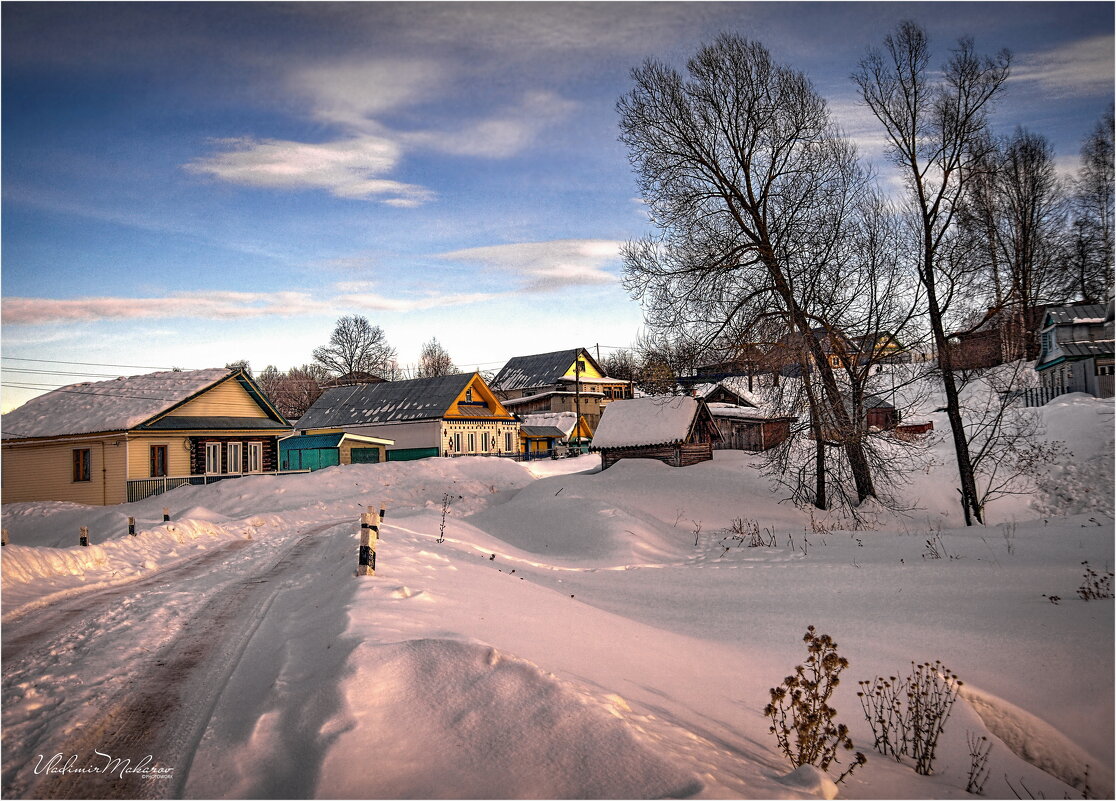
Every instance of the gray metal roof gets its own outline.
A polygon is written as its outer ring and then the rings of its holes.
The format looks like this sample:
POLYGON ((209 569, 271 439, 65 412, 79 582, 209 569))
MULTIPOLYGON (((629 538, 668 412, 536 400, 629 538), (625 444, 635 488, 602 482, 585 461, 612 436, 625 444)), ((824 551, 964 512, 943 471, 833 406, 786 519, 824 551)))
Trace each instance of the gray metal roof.
POLYGON ((569 369, 580 353, 582 358, 590 361, 598 371, 602 372, 599 366, 582 347, 542 354, 514 357, 507 362, 490 385, 494 389, 504 391, 527 389, 555 384, 569 369))
POLYGON ((1102 322, 1106 315, 1106 306, 1102 304, 1081 304, 1066 306, 1052 306, 1047 309, 1047 318, 1050 323, 1057 324, 1072 324, 1086 320, 1102 322))
POLYGON ((553 426, 527 426, 525 425, 520 428, 521 434, 527 437, 552 437, 563 438, 567 435, 560 429, 553 426))
POLYGON ((268 418, 258 417, 229 417, 211 416, 207 417, 185 416, 165 416, 142 428, 146 430, 239 430, 245 429, 271 431, 290 431, 290 426, 268 418))
POLYGON ((1114 340, 1105 340, 1103 341, 1077 342, 1075 343, 1059 343, 1059 348, 1066 356, 1073 357, 1087 357, 1114 354, 1114 340))
POLYGON ((298 421, 294 427, 301 429, 370 425, 440 419, 464 390, 475 374, 468 373, 412 380, 338 387, 326 390, 298 421))

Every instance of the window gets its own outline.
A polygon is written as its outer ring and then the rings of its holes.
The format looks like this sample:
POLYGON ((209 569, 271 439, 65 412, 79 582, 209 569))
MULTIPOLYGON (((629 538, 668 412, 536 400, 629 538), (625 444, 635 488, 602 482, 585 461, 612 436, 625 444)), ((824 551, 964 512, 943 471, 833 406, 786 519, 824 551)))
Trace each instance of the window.
POLYGON ((73 449, 73 482, 86 482, 91 481, 91 449, 73 449))
POLYGON ((222 450, 221 443, 217 442, 208 442, 205 447, 206 449, 205 474, 216 474, 221 472, 221 462, 222 450))
POLYGON ((454 444, 453 449, 455 453, 460 453, 462 450, 462 440, 460 432, 455 432, 453 436, 454 438, 454 444))
POLYGON ((247 472, 262 472, 263 468, 263 443, 259 442, 250 442, 247 446, 247 451, 248 461, 247 472))
POLYGON ((509 453, 513 451, 512 444, 512 432, 505 432, 505 451, 509 452, 509 453))
POLYGON ((482 452, 488 452, 490 448, 489 447, 489 432, 482 432, 482 452))
POLYGON ((468 440, 469 452, 472 453, 476 452, 476 437, 475 433, 471 432, 468 435, 468 440))
POLYGON ((471 387, 466 390, 465 397, 465 401, 469 403, 473 402, 473 391, 471 387))
POLYGON ((579 373, 584 373, 586 370, 586 361, 578 359, 577 362, 576 371, 579 373))
POLYGON ((152 445, 150 449, 150 475, 153 477, 164 477, 168 475, 167 458, 167 445, 152 445))
POLYGON ((227 446, 227 473, 240 473, 243 469, 243 443, 237 442, 229 442, 227 446))

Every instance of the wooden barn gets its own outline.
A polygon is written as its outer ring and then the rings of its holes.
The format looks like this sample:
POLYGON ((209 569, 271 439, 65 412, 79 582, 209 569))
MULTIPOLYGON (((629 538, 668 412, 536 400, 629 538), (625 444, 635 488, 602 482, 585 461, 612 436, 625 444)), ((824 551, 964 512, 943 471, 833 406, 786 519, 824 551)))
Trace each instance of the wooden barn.
POLYGON ((712 459, 713 444, 722 438, 705 402, 697 398, 682 396, 651 396, 642 398, 616 401, 606 406, 592 443, 592 449, 601 452, 602 469, 606 469, 621 459, 628 458, 654 459, 677 468, 712 459))
POLYGON ((785 441, 789 435, 791 426, 797 418, 793 416, 769 416, 757 408, 725 403, 709 403, 709 410, 721 434, 722 440, 713 444, 714 449, 732 449, 759 452, 775 447, 785 441))

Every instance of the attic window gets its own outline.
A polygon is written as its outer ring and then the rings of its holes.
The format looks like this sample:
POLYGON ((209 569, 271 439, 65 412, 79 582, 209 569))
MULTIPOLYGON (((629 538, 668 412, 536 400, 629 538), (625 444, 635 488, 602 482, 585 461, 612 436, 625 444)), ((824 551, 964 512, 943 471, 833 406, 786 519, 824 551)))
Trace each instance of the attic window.
POLYGON ((577 368, 576 368, 578 372, 586 372, 586 364, 584 360, 577 360, 577 368))
POLYGON ((466 390, 465 397, 465 401, 470 403, 473 402, 473 391, 471 387, 466 390))

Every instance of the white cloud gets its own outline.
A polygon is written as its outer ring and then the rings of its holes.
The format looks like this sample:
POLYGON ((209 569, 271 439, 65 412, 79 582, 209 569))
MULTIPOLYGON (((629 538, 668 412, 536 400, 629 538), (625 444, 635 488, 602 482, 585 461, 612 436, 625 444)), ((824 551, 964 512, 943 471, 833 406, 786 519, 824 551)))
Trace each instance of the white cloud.
POLYGON ((335 301, 347 308, 355 308, 375 311, 406 312, 422 311, 431 309, 474 304, 498 298, 501 295, 494 293, 464 293, 444 295, 431 294, 414 298, 390 297, 374 293, 365 292, 339 296, 335 301))
POLYGON ((423 60, 379 59, 303 68, 291 74, 288 81, 292 89, 309 100, 314 116, 321 120, 359 129, 382 113, 430 99, 444 91, 445 70, 435 62, 423 60))
POLYGON ((1024 54, 1013 66, 1010 80, 1016 82, 1036 82, 1047 90, 1064 95, 1085 95, 1096 92, 1110 92, 1113 80, 1114 46, 1115 41, 1112 34, 1103 34, 1068 43, 1046 51, 1024 54))
POLYGON ((229 182, 265 188, 292 189, 319 188, 343 198, 373 198, 390 205, 414 206, 430 200, 433 194, 425 188, 380 177, 397 166, 401 154, 398 144, 381 137, 365 135, 327 143, 313 144, 282 140, 258 140, 248 137, 215 141, 226 150, 208 157, 197 159, 185 166, 190 171, 215 177, 229 182))
POLYGON ((523 279, 523 290, 533 292, 549 292, 572 286, 612 283, 617 279, 604 268, 620 262, 619 249, 622 243, 617 241, 569 239, 471 248, 440 254, 441 259, 475 264, 489 270, 515 274, 523 279))

